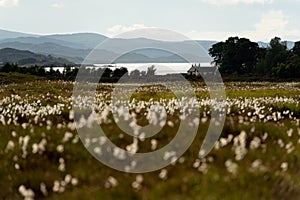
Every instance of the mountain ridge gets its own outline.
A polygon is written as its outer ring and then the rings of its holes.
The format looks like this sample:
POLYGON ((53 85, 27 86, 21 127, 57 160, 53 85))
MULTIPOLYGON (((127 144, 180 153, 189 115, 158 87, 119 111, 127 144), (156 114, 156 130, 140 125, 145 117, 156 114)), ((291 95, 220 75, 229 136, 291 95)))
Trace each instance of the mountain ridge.
POLYGON ((31 65, 35 65, 48 66, 53 65, 57 66, 70 65, 75 64, 65 59, 58 57, 54 57, 50 55, 46 56, 41 54, 36 54, 30 51, 25 50, 21 50, 10 48, 2 48, 4 49, 0 49, 0 63, 4 64, 7 63, 15 63, 21 66, 26 65, 26 66, 31 65))
POLYGON ((5 39, 11 38, 24 37, 30 37, 35 35, 33 34, 23 33, 21 32, 11 31, 0 29, 0 40, 5 39))
MULTIPOLYGON (((61 34, 39 35, 28 34, 19 32, 0 30, 0 48, 12 48, 22 50, 27 50, 37 54, 51 55, 69 60, 72 62, 79 64, 83 62, 86 57, 102 42, 102 47, 95 50, 102 58, 94 61, 95 62, 109 62, 119 54, 125 52, 129 47, 134 50, 134 47, 155 47, 150 50, 142 49, 126 55, 131 57, 125 58, 123 55, 121 60, 129 62, 130 58, 134 62, 152 62, 156 60, 158 62, 177 62, 185 60, 177 55, 189 55, 190 61, 195 62, 208 62, 212 60, 208 53, 209 48, 219 41, 209 40, 199 40, 173 41, 163 41, 146 38, 132 38, 128 39, 120 38, 111 38, 108 43, 105 43, 106 39, 110 39, 107 36, 96 33, 81 33, 61 34), (174 49, 176 53, 160 51, 165 49, 174 49), (195 49, 195 42, 201 46, 204 50, 195 49), (195 52, 199 52, 196 54, 192 54, 195 52)), ((268 43, 259 41, 258 44, 262 47, 268 47, 268 43)), ((287 45, 291 49, 294 43, 288 40, 287 45)))

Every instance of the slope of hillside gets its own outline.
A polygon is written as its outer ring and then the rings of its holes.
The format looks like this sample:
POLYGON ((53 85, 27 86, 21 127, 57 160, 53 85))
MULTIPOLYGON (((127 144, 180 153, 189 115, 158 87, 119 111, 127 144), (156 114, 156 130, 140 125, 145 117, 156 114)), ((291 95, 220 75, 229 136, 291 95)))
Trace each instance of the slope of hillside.
POLYGON ((36 53, 47 55, 51 54, 52 55, 64 58, 69 60, 75 63, 81 63, 84 58, 90 51, 91 50, 77 49, 64 46, 54 43, 49 43, 33 44, 29 43, 13 42, 7 42, 5 43, 0 43, 0 48, 12 48, 22 50, 27 50, 36 53))
POLYGON ((11 38, 26 37, 31 37, 35 35, 18 32, 10 31, 0 29, 0 40, 11 38))
MULTIPOLYGON (((200 40, 192 41, 181 41, 171 42, 148 39, 149 38, 139 38, 127 39, 113 38, 96 50, 98 56, 88 61, 90 64, 95 63, 107 63, 116 58, 117 55, 122 52, 128 52, 116 61, 125 62, 166 62, 173 63, 184 62, 187 61, 175 54, 188 56, 188 60, 194 62, 209 62, 213 59, 208 54, 209 49, 218 41, 200 40), (135 49, 135 48, 140 50, 129 53, 127 50, 135 49), (199 53, 199 47, 196 47, 195 42, 201 46, 202 49, 199 53), (171 50, 171 52, 164 51, 166 50, 171 50), (145 49, 138 49, 142 47, 145 49)), ((15 32, 0 30, 0 48, 12 48, 22 50, 27 50, 38 54, 51 55, 64 58, 78 64, 82 63, 88 54, 98 45, 109 38, 101 34, 91 33, 57 34, 51 35, 33 35, 15 32)), ((260 47, 268 47, 268 43, 262 42, 258 42, 260 47)), ((294 42, 287 41, 288 48, 290 49, 294 46, 294 42)))
POLYGON ((65 64, 72 64, 71 62, 65 59, 57 57, 54 57, 50 55, 47 56, 39 54, 36 54, 32 52, 28 51, 20 50, 9 48, 3 48, 5 49, 0 49, 0 63, 8 63, 6 62, 12 63, 16 63, 19 65, 39 65, 48 66, 50 65, 61 66, 65 64))
POLYGON ((107 37, 103 35, 94 33, 77 33, 73 34, 65 34, 49 35, 40 37, 40 38, 45 39, 54 39, 63 41, 71 43, 76 45, 81 49, 91 49, 95 48, 98 44, 104 41, 107 37))

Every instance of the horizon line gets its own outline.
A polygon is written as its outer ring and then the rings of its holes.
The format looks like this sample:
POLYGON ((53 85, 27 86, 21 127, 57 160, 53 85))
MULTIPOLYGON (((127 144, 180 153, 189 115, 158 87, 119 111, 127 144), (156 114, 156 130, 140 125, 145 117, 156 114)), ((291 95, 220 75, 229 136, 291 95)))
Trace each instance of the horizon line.
MULTIPOLYGON (((108 38, 109 39, 138 39, 140 38, 153 40, 170 42, 174 42, 176 41, 161 40, 159 40, 151 38, 142 37, 128 38, 116 37, 114 36, 112 37, 102 33, 94 31, 86 31, 66 32, 58 32, 40 33, 32 32, 22 31, 10 29, 0 28, 0 30, 10 32, 14 32, 24 34, 32 35, 32 37, 50 36, 53 35, 65 35, 84 34, 94 34, 101 35, 108 38)), ((191 39, 189 40, 180 40, 180 41, 215 41, 217 42, 226 41, 229 37, 233 37, 246 38, 252 41, 257 42, 269 43, 271 41, 259 40, 254 40, 249 37, 240 36, 237 34, 235 35, 233 35, 221 40, 217 39, 205 39, 193 38, 187 37, 191 39)), ((279 36, 274 35, 273 38, 278 37, 284 42, 284 41, 291 42, 295 42, 300 41, 300 39, 298 40, 289 39, 287 40, 279 36)), ((179 42, 179 40, 178 39, 178 41, 175 42, 179 42)))

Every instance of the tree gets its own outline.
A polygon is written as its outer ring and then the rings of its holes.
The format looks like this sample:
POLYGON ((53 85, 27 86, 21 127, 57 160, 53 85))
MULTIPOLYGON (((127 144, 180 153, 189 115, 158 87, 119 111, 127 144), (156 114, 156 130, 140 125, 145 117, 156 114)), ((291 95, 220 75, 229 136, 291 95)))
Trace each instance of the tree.
POLYGON ((257 43, 252 42, 248 39, 244 38, 241 38, 238 42, 238 49, 236 54, 236 58, 235 58, 238 65, 239 66, 238 73, 243 74, 247 73, 251 73, 253 72, 255 67, 258 60, 259 52, 259 47, 257 43))
POLYGON ((17 64, 11 63, 6 63, 5 65, 1 67, 1 72, 7 72, 5 73, 12 72, 17 72, 19 68, 17 64))
POLYGON ((147 72, 145 71, 141 71, 141 75, 142 77, 147 75, 147 72))
POLYGON ((286 44, 285 42, 281 42, 281 39, 278 37, 274 37, 276 38, 271 39, 270 43, 270 47, 266 49, 265 57, 260 60, 257 66, 258 70, 259 68, 259 73, 265 75, 273 76, 274 70, 276 67, 282 63, 285 63, 288 57, 288 53, 286 44))
POLYGON ((55 66, 51 65, 50 67, 49 74, 51 76, 52 76, 56 73, 55 72, 53 68, 55 66))
POLYGON ((209 53, 214 59, 214 61, 218 67, 219 66, 220 71, 226 74, 232 74, 234 73, 239 74, 252 73, 255 67, 258 60, 259 52, 259 47, 257 43, 253 42, 246 38, 230 37, 224 42, 220 42, 213 45, 211 49, 209 49, 209 53))
POLYGON ((114 72, 109 68, 105 68, 104 73, 103 71, 102 77, 110 78, 112 76, 112 72, 114 72))
POLYGON ((300 58, 299 56, 295 54, 291 54, 285 63, 281 63, 277 66, 274 69, 273 67, 273 72, 275 75, 276 76, 280 78, 300 78, 300 58))
POLYGON ((38 76, 45 76, 46 75, 46 71, 45 71, 44 67, 39 67, 37 65, 38 70, 37 73, 38 71, 38 76))
POLYGON ((116 77, 118 77, 119 78, 123 76, 127 73, 128 73, 128 72, 127 68, 121 67, 122 68, 117 68, 113 71, 113 75, 111 76, 116 77))
POLYGON ((67 65, 64 65, 64 75, 67 77, 71 76, 72 74, 71 66, 67 65))
POLYGON ((258 59, 258 61, 255 67, 255 68, 254 72, 259 75, 264 75, 265 73, 265 65, 266 65, 265 61, 264 57, 265 58, 267 52, 267 48, 259 48, 258 59))
POLYGON ((155 66, 153 65, 147 68, 146 76, 154 76, 156 71, 155 66))
POLYGON ((1 69, 2 72, 7 72, 5 73, 11 72, 12 68, 12 65, 10 63, 6 63, 1 69))
POLYGON ((224 46, 225 48, 225 43, 223 42, 219 42, 215 44, 209 49, 209 53, 214 59, 214 61, 218 67, 219 66, 222 64, 222 60, 224 55, 225 50, 224 46))
POLYGON ((135 77, 139 77, 141 74, 141 72, 137 69, 134 70, 130 72, 130 76, 135 77))
POLYGON ((293 48, 292 47, 292 52, 300 57, 300 41, 296 41, 298 42, 295 42, 295 44, 293 48))

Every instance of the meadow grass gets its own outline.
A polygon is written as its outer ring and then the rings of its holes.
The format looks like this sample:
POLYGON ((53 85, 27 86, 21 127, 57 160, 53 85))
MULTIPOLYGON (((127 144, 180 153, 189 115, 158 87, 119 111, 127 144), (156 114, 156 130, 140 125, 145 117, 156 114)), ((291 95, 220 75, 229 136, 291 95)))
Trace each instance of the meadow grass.
MULTIPOLYGON (((164 169, 166 173, 164 177, 161 170, 153 172, 142 174, 143 180, 136 188, 133 184, 139 175, 119 172, 102 164, 90 155, 78 138, 77 132, 74 128, 73 120, 68 117, 71 107, 70 102, 73 86, 71 82, 35 80, 21 84, 5 84, 0 86, 1 108, 1 114, 4 118, 5 124, 0 123, 1 138, 0 143, 0 199, 21 199, 25 197, 19 191, 21 185, 34 191, 34 199, 188 199, 300 199, 300 155, 299 102, 299 84, 292 85, 286 90, 268 83, 253 85, 244 89, 245 84, 238 86, 228 83, 227 96, 229 100, 237 100, 230 107, 221 136, 215 147, 205 159, 198 158, 198 154, 210 120, 201 123, 196 137, 192 145, 178 161, 164 169), (244 102, 248 98, 261 101, 258 107, 263 109, 266 116, 261 119, 253 117, 255 108, 244 102), (54 113, 41 114, 35 120, 35 113, 49 105, 54 113), (48 142, 38 152, 34 152, 34 145, 39 143, 44 139, 48 142), (262 121, 274 113, 281 113, 281 118, 262 121), (246 151, 241 160, 236 158, 237 151, 241 148, 246 151), (8 122, 12 116, 17 116, 17 125, 8 122), (285 102, 273 100, 277 97, 291 98, 285 102), (57 191, 53 188, 57 182, 63 189, 57 191), (27 145, 23 145, 26 135, 30 138, 27 145), (65 142, 66 133, 70 133, 70 138, 65 142), (241 137, 242 130, 246 132, 246 138, 241 137), (46 187, 47 192, 41 189, 43 183, 46 187), (65 105, 57 108, 58 103, 65 105), (20 105, 20 110, 13 109, 20 105), (73 177, 69 181, 67 175, 73 177), (118 183, 111 182, 112 178, 118 183), (10 140, 13 146, 9 145, 10 140), (256 143, 258 137, 259 143, 256 143)), ((157 149, 169 143, 176 133, 179 115, 168 115, 168 120, 175 122, 175 127, 166 126, 154 137, 139 143, 139 152, 146 152, 151 151, 151 140, 155 139, 158 143, 157 149)), ((132 138, 117 127, 110 114, 111 122, 100 124, 107 135, 114 143, 123 148, 132 143, 132 138)), ((133 98, 139 101, 166 99, 171 99, 175 96, 169 91, 148 91, 146 87, 141 93, 134 93, 133 98)), ((111 84, 98 86, 98 93, 112 91, 111 84)), ((200 90, 195 93, 200 100, 208 97, 207 91, 200 90)), ((209 108, 202 108, 200 112, 207 112, 209 108)))

